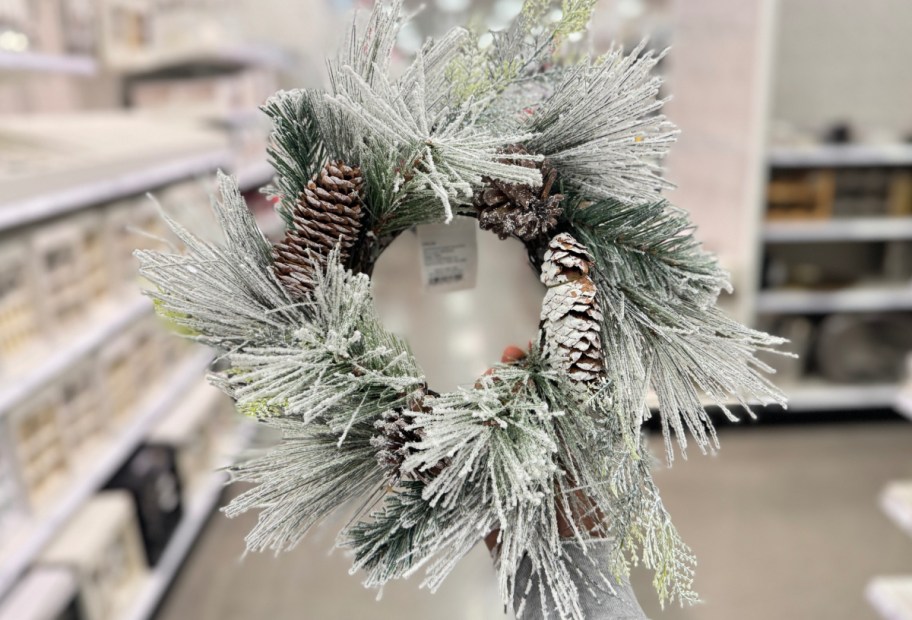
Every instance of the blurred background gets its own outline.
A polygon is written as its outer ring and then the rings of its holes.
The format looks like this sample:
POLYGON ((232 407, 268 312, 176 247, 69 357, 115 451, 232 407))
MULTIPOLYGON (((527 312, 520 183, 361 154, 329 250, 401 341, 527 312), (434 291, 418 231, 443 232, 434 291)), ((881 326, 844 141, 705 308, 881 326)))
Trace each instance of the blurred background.
MULTIPOLYGON (((414 582, 391 584, 378 602, 348 570, 350 559, 330 547, 345 514, 313 534, 290 554, 242 556, 243 537, 256 515, 229 521, 215 510, 240 491, 216 471, 246 447, 267 445, 202 378, 213 354, 169 334, 142 296, 131 250, 173 245, 146 193, 201 235, 217 236, 208 206, 214 170, 235 174, 263 230, 274 237, 282 233, 271 206, 258 191, 272 175, 264 157, 269 124, 257 108, 275 89, 322 85, 324 60, 344 36, 350 11, 371 3, 348 0, 0 0, 0 619, 397 619, 482 620, 513 617, 499 605, 491 562, 480 545, 435 595, 414 582)), ((653 48, 674 47, 660 66, 672 98, 666 112, 683 131, 667 162, 671 201, 693 213, 701 239, 731 273, 736 291, 719 302, 738 319, 788 338, 799 358, 774 361, 790 410, 760 410, 759 421, 721 427, 721 454, 692 457, 656 472, 666 503, 700 562, 695 586, 705 601, 697 607, 660 609, 647 575, 635 569, 632 581, 650 617, 671 619, 862 618, 912 619, 912 427, 902 416, 912 414, 912 153, 912 9, 909 0, 600 0, 589 36, 569 42, 580 50, 605 51, 613 41, 630 49, 645 36, 653 48)), ((478 274, 475 288, 447 293, 423 289, 419 266, 420 236, 407 232, 382 256, 374 281, 377 303, 387 325, 408 337, 436 390, 470 383, 509 346, 535 337, 542 291, 520 245, 477 232, 478 274)), ((401 33, 396 57, 404 63, 426 38, 468 21, 480 29, 499 29, 520 10, 521 0, 426 0, 424 10, 401 33)))

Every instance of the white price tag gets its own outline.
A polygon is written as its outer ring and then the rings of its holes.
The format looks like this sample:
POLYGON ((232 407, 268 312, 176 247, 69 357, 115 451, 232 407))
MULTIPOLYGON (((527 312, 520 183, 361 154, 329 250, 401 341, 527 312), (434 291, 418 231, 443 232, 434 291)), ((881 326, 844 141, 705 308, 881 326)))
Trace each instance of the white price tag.
POLYGON ((477 268, 477 245, 476 241, 477 225, 475 220, 467 217, 456 217, 448 224, 430 224, 417 227, 423 288, 430 291, 446 292, 473 288, 476 282, 477 268))

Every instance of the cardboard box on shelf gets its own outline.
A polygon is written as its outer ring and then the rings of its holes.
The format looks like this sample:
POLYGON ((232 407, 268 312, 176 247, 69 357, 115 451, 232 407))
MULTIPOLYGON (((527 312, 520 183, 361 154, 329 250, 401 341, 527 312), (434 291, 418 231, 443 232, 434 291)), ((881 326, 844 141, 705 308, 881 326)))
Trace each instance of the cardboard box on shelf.
POLYGON ((4 375, 4 361, 13 360, 36 344, 40 336, 38 316, 39 311, 34 266, 29 260, 28 246, 24 240, 4 235, 0 240, 0 361, 0 376, 4 375))
POLYGON ((47 225, 38 226, 32 236, 31 250, 36 261, 36 271, 41 300, 41 319, 46 326, 60 333, 73 326, 86 313, 91 298, 88 294, 86 260, 82 231, 77 223, 67 217, 47 225))
POLYGON ((109 428, 115 428, 127 422, 136 406, 143 381, 136 373, 136 365, 133 358, 135 351, 133 334, 128 330, 104 345, 99 354, 99 368, 100 384, 104 393, 107 424, 109 428))
POLYGON ((105 233, 103 216, 95 210, 90 211, 71 216, 66 219, 74 224, 79 230, 84 271, 85 293, 89 304, 98 303, 110 294, 112 278, 109 241, 105 233))
POLYGON ((15 456, 15 466, 33 512, 41 512, 51 504, 70 476, 70 467, 64 432, 60 425, 60 416, 62 404, 59 386, 51 385, 25 402, 7 415, 10 440, 15 456))
POLYGON ((128 493, 121 491, 109 491, 101 493, 88 501, 58 535, 41 557, 38 564, 43 567, 68 567, 76 574, 80 592, 80 613, 87 620, 107 620, 120 617, 134 599, 147 576, 140 534, 132 500, 128 493))
POLYGON ((75 470, 91 464, 107 438, 107 423, 96 355, 92 354, 79 361, 56 381, 59 386, 62 402, 59 417, 70 462, 75 470))

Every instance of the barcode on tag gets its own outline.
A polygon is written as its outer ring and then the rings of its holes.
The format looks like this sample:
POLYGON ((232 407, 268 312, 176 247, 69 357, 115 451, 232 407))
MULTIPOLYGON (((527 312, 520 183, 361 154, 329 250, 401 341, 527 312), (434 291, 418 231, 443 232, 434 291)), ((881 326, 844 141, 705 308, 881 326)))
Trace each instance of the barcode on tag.
POLYGON ((425 290, 443 292, 469 289, 475 287, 477 267, 477 247, 476 240, 477 226, 474 219, 465 217, 457 217, 449 224, 433 224, 418 226, 417 230, 419 242, 422 280, 425 290))

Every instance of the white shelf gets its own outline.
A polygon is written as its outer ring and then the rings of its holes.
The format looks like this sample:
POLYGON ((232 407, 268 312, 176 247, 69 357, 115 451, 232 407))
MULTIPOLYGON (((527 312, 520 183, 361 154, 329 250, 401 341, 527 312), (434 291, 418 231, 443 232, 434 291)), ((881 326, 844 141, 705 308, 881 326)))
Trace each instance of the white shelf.
POLYGON ((46 72, 81 75, 92 75, 97 73, 98 67, 96 62, 92 57, 75 55, 46 54, 37 52, 18 52, 0 51, 0 71, 46 72))
POLYGON ((838 312, 893 311, 912 310, 912 286, 894 285, 896 286, 866 286, 852 287, 833 291, 795 290, 764 290, 759 292, 757 298, 757 312, 773 314, 831 313, 838 312))
MULTIPOLYGON (((211 473, 209 478, 196 494, 185 511, 182 519, 149 579, 128 613, 124 616, 122 620, 146 620, 152 616, 184 561, 216 505, 227 480, 227 474, 221 470, 211 473)), ((224 465, 233 463, 238 453, 248 445, 255 429, 255 424, 242 423, 239 429, 235 450, 226 459, 224 465)))
MULTIPOLYGON (((894 406, 900 388, 895 384, 849 385, 832 383, 816 379, 809 379, 798 383, 780 383, 776 386, 787 396, 789 412, 804 411, 832 411, 856 409, 861 410, 869 409, 890 408, 894 406)), ((647 398, 647 405, 654 410, 658 408, 658 399, 653 392, 647 398)), ((717 405, 714 401, 701 397, 701 403, 704 407, 717 405)), ((760 403, 751 402, 751 404, 762 418, 763 409, 760 403)), ((731 401, 727 406, 734 407, 738 405, 731 401)))
POLYGON ((901 528, 912 537, 912 481, 890 482, 880 496, 880 504, 884 512, 901 528))
POLYGON ((883 384, 857 385, 835 384, 821 380, 807 380, 797 384, 784 384, 777 386, 787 395, 789 411, 816 410, 839 410, 893 408, 899 389, 898 385, 889 383, 883 384))
POLYGON ((143 192, 178 180, 213 171, 220 167, 226 167, 230 161, 231 155, 227 149, 215 149, 196 154, 163 158, 147 165, 135 166, 119 173, 103 174, 98 178, 64 188, 8 202, 0 202, 0 230, 16 227, 90 206, 143 192))
POLYGON ((912 144, 855 145, 825 145, 821 144, 804 147, 775 147, 768 152, 768 163, 775 168, 857 167, 870 166, 912 166, 912 144))
POLYGON ((0 375, 0 419, 12 408, 33 394, 73 364, 152 310, 152 304, 148 298, 137 295, 108 300, 99 305, 86 319, 80 322, 80 328, 73 330, 75 337, 67 343, 53 342, 43 346, 40 351, 35 352, 32 363, 25 362, 25 367, 15 374, 6 375, 5 367, 0 375), (45 357, 40 354, 48 352, 45 357))
POLYGON ((200 380, 201 374, 212 360, 212 354, 208 351, 202 351, 182 363, 160 384, 151 386, 128 425, 116 434, 116 443, 108 447, 87 471, 81 472, 73 478, 66 493, 47 514, 31 519, 26 531, 15 535, 11 549, 0 558, 0 598, 11 588, 19 577, 73 515, 121 466, 159 420, 170 411, 172 406, 192 385, 200 380))
POLYGON ((286 53, 274 47, 255 45, 223 45, 203 44, 197 45, 170 46, 166 48, 144 52, 134 52, 118 54, 116 58, 108 61, 109 68, 126 73, 142 73, 187 66, 202 65, 230 67, 259 66, 278 68, 290 67, 290 58, 286 53))
POLYGON ((912 420, 912 381, 900 389, 897 395, 895 405, 898 412, 912 420))
POLYGON ((912 239, 912 217, 875 217, 871 218, 849 218, 812 221, 780 221, 765 223, 763 235, 765 242, 784 243, 823 242, 838 241, 883 241, 912 239))
POLYGON ((885 620, 912 620, 912 576, 898 576, 896 577, 876 577, 868 585, 866 589, 866 599, 885 620))
POLYGON ((275 173, 274 168, 265 160, 240 166, 235 173, 240 191, 247 191, 253 189, 257 189, 264 186, 271 181, 275 173))

